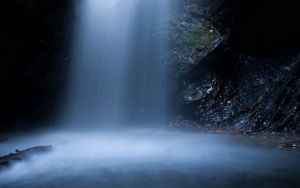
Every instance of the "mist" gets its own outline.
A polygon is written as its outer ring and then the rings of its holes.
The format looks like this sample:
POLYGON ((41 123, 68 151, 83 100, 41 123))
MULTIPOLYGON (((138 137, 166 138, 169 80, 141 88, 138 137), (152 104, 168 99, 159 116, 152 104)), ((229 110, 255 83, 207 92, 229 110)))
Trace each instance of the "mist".
POLYGON ((112 1, 100 0, 83 0, 78 8, 78 20, 75 25, 72 47, 74 57, 71 77, 66 97, 65 111, 62 115, 62 124, 73 126, 84 124, 91 127, 116 127, 140 123, 159 122, 166 116, 167 100, 166 86, 167 71, 163 69, 167 46, 166 38, 167 38, 168 13, 169 1, 167 0, 158 1, 138 0, 121 1, 117 0, 112 1))
POLYGON ((170 131, 146 129, 139 130, 99 131, 90 132, 74 131, 65 131, 40 133, 36 135, 25 136, 6 143, 1 143, 0 155, 9 152, 9 148, 23 149, 36 143, 45 144, 52 144, 54 149, 51 153, 32 157, 29 161, 18 163, 5 171, 1 171, 0 182, 0 187, 46 187, 67 186, 78 187, 91 186, 118 187, 122 186, 129 187, 193 187, 200 185, 214 187, 240 187, 245 185, 241 182, 252 180, 249 186, 259 185, 263 183, 267 186, 277 186, 286 183, 291 184, 299 181, 295 176, 299 171, 298 153, 294 151, 284 152, 279 150, 242 144, 238 142, 230 136, 193 133, 184 133, 176 131, 170 131), (289 176, 289 181, 284 180, 289 176), (268 178, 273 178, 269 183, 268 178), (230 181, 237 178, 240 180, 230 181), (291 182, 291 177, 295 177, 291 182))

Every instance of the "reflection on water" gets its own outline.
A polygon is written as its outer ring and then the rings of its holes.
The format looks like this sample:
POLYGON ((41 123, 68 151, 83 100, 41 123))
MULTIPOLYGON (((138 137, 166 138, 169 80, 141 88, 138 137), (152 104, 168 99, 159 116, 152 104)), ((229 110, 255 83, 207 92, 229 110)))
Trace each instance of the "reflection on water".
POLYGON ((35 156, 31 160, 18 163, 11 168, 0 172, 0 187, 100 187, 156 187, 171 188, 181 187, 185 188, 192 187, 298 187, 300 183, 299 177, 300 168, 299 151, 289 150, 281 150, 243 145, 232 141, 231 137, 227 136, 147 130, 134 130, 116 132, 102 131, 89 133, 75 132, 57 132, 19 138, 0 144, 0 154, 6 154, 16 147, 21 149, 32 146, 52 144, 55 149, 52 153, 41 156, 35 156))

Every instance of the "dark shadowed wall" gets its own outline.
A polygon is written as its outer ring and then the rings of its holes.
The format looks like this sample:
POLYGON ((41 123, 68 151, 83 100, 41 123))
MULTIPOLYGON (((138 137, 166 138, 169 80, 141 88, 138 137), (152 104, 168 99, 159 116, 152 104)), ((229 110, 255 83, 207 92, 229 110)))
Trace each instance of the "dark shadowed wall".
POLYGON ((66 80, 68 64, 70 59, 69 52, 69 42, 72 36, 72 24, 75 17, 73 10, 74 3, 70 0, 10 0, 1 2, 1 18, 1 45, 0 92, 1 105, 0 108, 0 130, 7 130, 20 127, 33 127, 42 120, 49 119, 55 116, 60 107, 60 97, 63 91, 63 85, 66 80))

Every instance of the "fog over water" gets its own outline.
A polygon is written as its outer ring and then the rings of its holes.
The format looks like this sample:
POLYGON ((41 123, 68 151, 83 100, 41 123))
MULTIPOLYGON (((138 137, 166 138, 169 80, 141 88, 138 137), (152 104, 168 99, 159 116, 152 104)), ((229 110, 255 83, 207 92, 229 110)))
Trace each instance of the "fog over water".
POLYGON ((28 161, 18 163, 10 168, 0 172, 0 187, 105 187, 198 187, 249 187, 253 186, 260 187, 281 187, 285 185, 300 185, 298 176, 300 171, 299 156, 299 151, 288 151, 243 145, 233 141, 231 137, 218 135, 185 133, 167 131, 143 130, 121 130, 117 131, 79 132, 61 131, 57 132, 25 136, 0 144, 0 155, 7 153, 13 148, 23 149, 38 144, 44 145, 52 144, 54 148, 52 152, 39 156, 35 156, 28 161))

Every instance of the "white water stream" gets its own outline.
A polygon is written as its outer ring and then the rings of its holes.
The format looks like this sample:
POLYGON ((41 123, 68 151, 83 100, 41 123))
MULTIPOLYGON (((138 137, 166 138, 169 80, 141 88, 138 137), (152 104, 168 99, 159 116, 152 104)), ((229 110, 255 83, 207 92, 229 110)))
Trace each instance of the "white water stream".
POLYGON ((157 123, 161 121, 165 115, 167 102, 166 97, 166 72, 162 67, 167 48, 166 40, 169 0, 83 0, 78 8, 78 21, 76 25, 74 37, 74 55, 73 62, 74 66, 69 93, 67 97, 68 101, 64 115, 65 120, 65 124, 84 126, 109 127, 122 126, 126 124, 149 123, 157 123))

